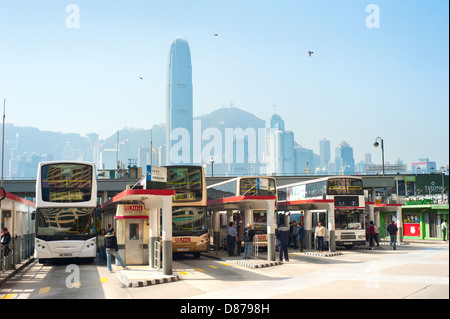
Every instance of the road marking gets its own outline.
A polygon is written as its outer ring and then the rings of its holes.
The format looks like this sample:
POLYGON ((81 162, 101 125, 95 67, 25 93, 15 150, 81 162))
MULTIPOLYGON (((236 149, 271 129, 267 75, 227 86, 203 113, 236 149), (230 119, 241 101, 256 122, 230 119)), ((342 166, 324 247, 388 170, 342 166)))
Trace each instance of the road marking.
POLYGON ((7 295, 3 295, 0 299, 12 299, 12 297, 16 294, 5 294, 7 295))
POLYGON ((180 274, 185 275, 189 275, 189 273, 181 271, 180 273, 179 271, 180 274))
POLYGON ((99 279, 101 283, 105 283, 109 281, 108 280, 106 277, 103 277, 99 279))
POLYGON ((50 291, 51 287, 43 287, 45 288, 41 288, 39 291, 39 294, 44 293, 48 293, 50 291))
POLYGON ((208 267, 215 269, 219 268, 217 267, 212 265, 208 265, 208 267))
POLYGON ((196 270, 202 272, 206 270, 199 268, 193 268, 196 270))
POLYGON ((224 263, 219 263, 225 266, 232 266, 230 264, 224 263))
POLYGON ((72 288, 80 288, 81 286, 81 282, 76 282, 72 283, 72 288))

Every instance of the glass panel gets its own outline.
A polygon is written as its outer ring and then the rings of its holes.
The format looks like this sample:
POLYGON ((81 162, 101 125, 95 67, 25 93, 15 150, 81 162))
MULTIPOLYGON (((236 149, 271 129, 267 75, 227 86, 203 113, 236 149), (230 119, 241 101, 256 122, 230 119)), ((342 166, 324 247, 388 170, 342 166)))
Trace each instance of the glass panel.
POLYGON ((174 207, 172 216, 173 234, 175 236, 200 235, 207 232, 206 207, 174 207))
POLYGON ((90 238, 95 235, 94 230, 95 212, 95 208, 41 208, 36 210, 37 237, 48 240, 73 239, 85 239, 90 238))
POLYGON ((202 200, 202 172, 200 168, 194 167, 168 167, 168 173, 167 188, 170 189, 175 190, 176 194, 173 200, 177 202, 190 201, 198 201, 202 200))
POLYGON ((347 194, 354 195, 364 195, 363 186, 362 180, 356 179, 347 179, 347 194))
POLYGON ((336 211, 335 214, 335 229, 338 230, 362 229, 364 229, 364 220, 363 216, 364 216, 363 212, 359 211, 336 211))
POLYGON ((342 178, 338 179, 330 179, 328 182, 328 194, 331 195, 345 195, 346 193, 346 179, 342 178))
POLYGON ((139 224, 135 223, 131 223, 130 225, 129 223, 129 240, 139 240, 139 224))
POLYGON ((77 202, 88 201, 91 199, 92 177, 92 166, 88 165, 71 163, 67 164, 50 164, 42 166, 41 171, 41 183, 42 197, 43 201, 52 202, 77 202))

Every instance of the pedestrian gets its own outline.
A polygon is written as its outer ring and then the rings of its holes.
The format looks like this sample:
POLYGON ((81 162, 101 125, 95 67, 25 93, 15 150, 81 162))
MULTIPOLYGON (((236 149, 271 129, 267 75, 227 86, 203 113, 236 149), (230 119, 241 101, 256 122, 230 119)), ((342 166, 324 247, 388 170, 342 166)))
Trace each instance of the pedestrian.
POLYGON ((298 227, 296 221, 297 220, 293 220, 290 228, 291 240, 292 240, 294 244, 294 248, 297 249, 297 237, 298 227))
POLYGON ((323 243, 326 232, 326 228, 323 226, 321 221, 319 221, 318 224, 315 229, 315 238, 317 241, 317 248, 318 252, 323 252, 323 243))
POLYGON ((3 227, 0 238, 1 246, 4 250, 4 256, 8 256, 10 251, 9 244, 11 241, 11 236, 7 228, 8 227, 3 227))
POLYGON ((281 224, 276 230, 275 234, 278 241, 279 251, 279 259, 282 263, 283 259, 283 255, 284 255, 285 261, 289 262, 288 251, 288 247, 290 240, 290 232, 288 227, 283 224, 281 224))
POLYGON ((297 235, 298 247, 300 252, 303 252, 304 246, 304 239, 305 235, 304 226, 300 223, 298 228, 297 231, 297 235))
POLYGON ((121 265, 123 269, 129 269, 122 259, 118 253, 118 246, 114 228, 110 228, 104 238, 105 245, 107 257, 107 267, 110 272, 112 271, 111 266, 111 256, 114 256, 116 259, 121 265))
POLYGON ((233 226, 233 222, 231 222, 229 223, 229 227, 227 230, 227 248, 229 256, 235 256, 235 247, 236 243, 238 240, 237 232, 235 228, 233 226))
POLYGON ((369 231, 370 241, 370 247, 373 247, 374 243, 374 239, 378 248, 379 246, 379 229, 376 225, 375 226, 373 221, 370 221, 369 231))
POLYGON ((244 231, 244 257, 242 258, 247 259, 251 259, 251 255, 253 247, 253 239, 255 235, 255 231, 252 228, 252 224, 249 224, 248 222, 247 227, 244 231))
POLYGON ((388 224, 387 230, 390 235, 390 244, 394 251, 395 249, 396 251, 396 241, 397 241, 396 237, 398 229, 393 220, 392 220, 389 225, 388 224))
POLYGON ((448 228, 447 221, 445 218, 441 225, 442 234, 443 238, 443 241, 446 241, 446 237, 448 228))
POLYGON ((105 240, 106 230, 103 228, 102 228, 97 238, 97 252, 98 250, 100 264, 104 264, 106 259, 106 253, 105 240))

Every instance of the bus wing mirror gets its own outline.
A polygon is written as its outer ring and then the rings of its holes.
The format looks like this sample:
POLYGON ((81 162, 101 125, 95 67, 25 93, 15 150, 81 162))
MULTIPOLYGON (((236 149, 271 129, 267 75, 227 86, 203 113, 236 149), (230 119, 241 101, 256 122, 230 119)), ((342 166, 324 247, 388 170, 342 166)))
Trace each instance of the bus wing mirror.
POLYGON ((35 220, 36 214, 36 213, 34 210, 31 214, 31 220, 35 220))

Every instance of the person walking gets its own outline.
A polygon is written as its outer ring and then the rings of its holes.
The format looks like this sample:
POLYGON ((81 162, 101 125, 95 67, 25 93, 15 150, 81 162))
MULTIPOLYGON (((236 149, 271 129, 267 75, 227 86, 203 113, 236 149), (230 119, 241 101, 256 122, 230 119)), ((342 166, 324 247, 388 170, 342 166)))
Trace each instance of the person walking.
POLYGON ((111 265, 111 256, 114 256, 116 259, 121 265, 123 269, 129 269, 122 259, 118 253, 118 246, 114 228, 110 228, 104 238, 105 246, 107 257, 107 267, 110 272, 112 272, 111 265))
POLYGON ((326 234, 326 228, 323 226, 321 221, 319 221, 318 224, 315 229, 315 238, 317 241, 318 248, 317 246, 318 253, 319 252, 323 252, 323 244, 324 238, 326 234))
POLYGON ((299 226, 297 230, 297 237, 299 252, 303 252, 304 246, 304 241, 305 235, 304 226, 300 223, 299 222, 299 226))
POLYGON ((4 256, 8 256, 10 251, 9 244, 11 241, 11 236, 6 226, 2 228, 0 240, 1 242, 1 246, 4 250, 4 256))
POLYGON ((447 220, 446 219, 442 222, 441 226, 443 241, 446 241, 447 230, 448 230, 447 220))
POLYGON ((370 221, 369 231, 370 241, 370 247, 373 247, 374 245, 374 239, 378 248, 379 246, 379 230, 377 226, 376 225, 375 226, 373 221, 370 221))
POLYGON ((229 256, 235 256, 235 247, 236 243, 238 240, 237 231, 233 226, 233 222, 231 222, 229 223, 229 227, 227 230, 227 248, 229 256))
POLYGON ((396 240, 397 234, 398 229, 393 220, 392 220, 389 225, 388 224, 387 230, 390 235, 390 244, 393 250, 396 250, 396 244, 397 238, 396 240))
POLYGON ((106 230, 103 228, 102 228, 97 238, 97 248, 99 256, 99 260, 100 264, 104 264, 107 256, 106 255, 105 238, 106 234, 106 230))
POLYGON ((292 248, 297 249, 298 245, 297 244, 297 236, 298 228, 296 220, 293 220, 291 225, 290 230, 291 240, 293 241, 294 247, 292 248))
POLYGON ((244 259, 251 259, 251 257, 253 246, 253 239, 255 235, 255 231, 252 228, 252 224, 247 224, 247 228, 245 228, 244 233, 244 238, 243 236, 244 242, 244 259))
POLYGON ((288 250, 288 246, 290 241, 290 231, 288 227, 283 224, 277 228, 275 232, 279 247, 279 259, 282 263, 283 259, 283 255, 284 255, 285 261, 289 262, 288 250))

